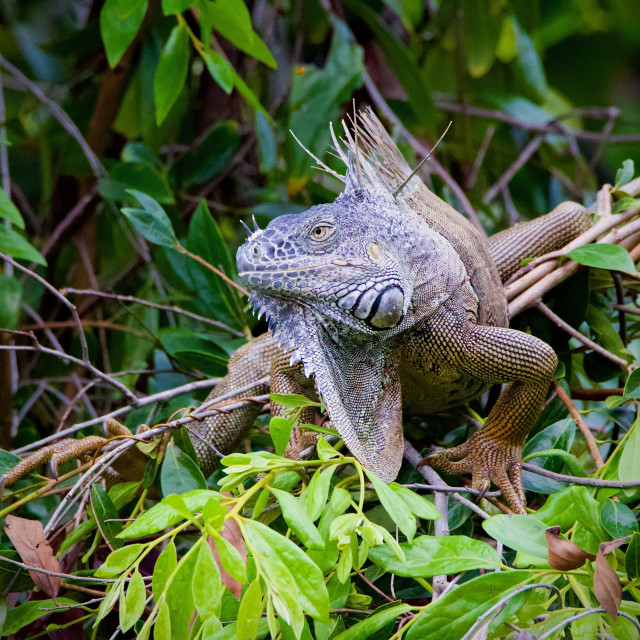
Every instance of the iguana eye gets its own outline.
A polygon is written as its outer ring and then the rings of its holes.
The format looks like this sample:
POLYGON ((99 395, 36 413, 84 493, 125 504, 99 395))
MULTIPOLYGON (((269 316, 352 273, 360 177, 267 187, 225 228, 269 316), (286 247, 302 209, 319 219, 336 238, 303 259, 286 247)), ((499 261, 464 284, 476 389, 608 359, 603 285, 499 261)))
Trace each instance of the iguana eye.
POLYGON ((313 240, 323 240, 329 236, 333 232, 333 228, 329 225, 325 224, 318 224, 312 228, 310 234, 313 240))

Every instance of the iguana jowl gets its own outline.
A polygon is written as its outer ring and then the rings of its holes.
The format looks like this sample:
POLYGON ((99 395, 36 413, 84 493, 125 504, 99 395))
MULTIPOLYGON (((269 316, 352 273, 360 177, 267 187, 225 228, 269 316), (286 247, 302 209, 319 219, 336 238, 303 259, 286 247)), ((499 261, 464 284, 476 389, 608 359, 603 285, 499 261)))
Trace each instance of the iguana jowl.
MULTIPOLYGON (((300 393, 315 399, 318 391, 326 405, 332 422, 356 458, 387 481, 395 479, 401 463, 403 447, 402 414, 437 414, 464 403, 497 382, 507 384, 482 429, 462 445, 435 455, 429 463, 449 473, 473 473, 473 487, 483 489, 493 480, 516 512, 524 513, 524 495, 521 478, 521 447, 538 414, 558 359, 548 345, 533 336, 507 328, 506 304, 501 285, 519 266, 522 259, 558 249, 590 226, 586 210, 576 203, 564 202, 548 215, 485 239, 471 224, 412 175, 409 167, 373 112, 360 113, 357 142, 345 131, 353 162, 335 145, 348 167, 345 191, 331 204, 314 207, 299 215, 278 217, 263 230, 256 231, 238 251, 238 270, 251 293, 253 307, 269 314, 271 331, 242 346, 230 359, 228 374, 207 399, 246 396, 247 384, 256 383, 251 393, 300 393), (269 375, 269 384, 255 382, 269 375)), ((217 451, 231 452, 256 417, 260 408, 253 404, 191 424, 192 440, 205 475, 217 466, 217 451)), ((39 450, 1 478, 4 486, 53 456, 61 461, 101 445, 104 439, 94 436, 90 447, 83 440, 67 441, 39 450)), ((305 435, 294 432, 288 453, 293 456, 306 445, 305 435)), ((128 462, 113 467, 126 479, 140 471, 128 462)), ((312 410, 304 409, 302 422, 313 421, 312 410)), ((283 409, 272 404, 272 413, 283 409)))

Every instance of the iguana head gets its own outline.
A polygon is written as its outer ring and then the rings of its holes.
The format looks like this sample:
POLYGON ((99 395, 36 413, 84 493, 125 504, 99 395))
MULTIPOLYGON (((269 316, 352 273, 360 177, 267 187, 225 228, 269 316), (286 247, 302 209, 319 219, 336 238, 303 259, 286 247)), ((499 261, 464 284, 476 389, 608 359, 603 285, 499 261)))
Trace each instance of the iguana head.
POLYGON ((265 310, 280 323, 288 305, 304 306, 322 319, 324 326, 335 325, 335 331, 369 335, 395 328, 401 323, 410 300, 412 283, 405 267, 399 262, 390 245, 391 237, 395 248, 398 242, 395 236, 402 231, 400 218, 393 216, 394 203, 387 194, 363 189, 344 194, 331 204, 316 206, 301 214, 282 216, 271 222, 266 229, 255 231, 237 253, 237 263, 240 277, 252 292, 252 304, 265 310), (388 232, 396 225, 393 235, 388 232))

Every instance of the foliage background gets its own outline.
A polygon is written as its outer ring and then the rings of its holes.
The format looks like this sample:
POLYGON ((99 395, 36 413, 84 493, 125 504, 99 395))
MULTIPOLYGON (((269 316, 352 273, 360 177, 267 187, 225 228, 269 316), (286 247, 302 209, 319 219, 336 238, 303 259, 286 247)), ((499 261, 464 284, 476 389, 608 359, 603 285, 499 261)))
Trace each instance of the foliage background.
MULTIPOLYGON (((16 450, 62 429, 105 414, 130 402, 119 380, 131 394, 157 394, 197 380, 224 375, 229 354, 250 335, 264 332, 232 289, 169 242, 139 235, 120 208, 163 209, 182 247, 234 277, 234 251, 245 236, 239 222, 255 216, 261 227, 274 217, 335 199, 340 183, 315 170, 288 130, 316 155, 339 170, 330 154, 328 122, 351 113, 351 102, 374 105, 414 166, 452 120, 451 129, 421 173, 436 192, 492 232, 547 212, 566 198, 592 204, 602 183, 626 183, 615 171, 640 150, 640 3, 630 0, 430 0, 343 1, 139 0, 4 0, 0 5, 1 185, 21 213, 0 199, 0 251, 21 261, 54 287, 86 291, 64 295, 77 306, 89 361, 110 379, 98 379, 83 367, 39 350, 19 351, 14 346, 34 346, 29 337, 3 333, 0 355, 0 446, 16 450), (190 311, 196 318, 130 301, 99 298, 94 292, 111 292, 190 311)), ((319 565, 328 579, 332 616, 295 611, 291 630, 273 599, 276 569, 262 565, 254 545, 241 609, 228 593, 193 594, 196 602, 216 597, 223 603, 202 612, 191 633, 205 637, 265 636, 270 626, 247 613, 261 606, 277 608, 281 637, 390 637, 394 633, 415 637, 437 618, 429 592, 433 566, 390 582, 391 556, 372 564, 362 543, 378 530, 363 533, 361 522, 333 532, 343 567, 319 565), (396 597, 405 602, 386 614, 379 606, 396 597), (351 571, 352 565, 367 573, 364 581, 351 571), (359 632, 345 632, 362 620, 359 632)), ((7 624, 26 638, 46 631, 68 637, 112 637, 129 623, 129 637, 156 617, 156 638, 169 616, 177 638, 175 611, 157 606, 163 592, 168 607, 189 607, 156 584, 146 610, 139 608, 141 581, 131 581, 131 614, 112 586, 110 608, 97 602, 44 617, 28 603, 45 596, 5 563, 1 565, 7 624), (106 618, 92 631, 98 606, 106 618)), ((562 532, 593 554, 601 542, 636 532, 637 490, 568 489, 532 476, 528 481, 530 503, 545 524, 562 524, 562 532)), ((7 261, 0 282, 0 327, 35 333, 40 344, 84 360, 83 344, 66 302, 7 261)), ((577 274, 546 300, 562 318, 631 364, 638 353, 637 323, 614 312, 615 283, 606 271, 577 274)), ((598 607, 591 564, 561 575, 539 561, 535 573, 505 571, 501 594, 530 580, 558 585, 566 599, 565 613, 545 590, 528 590, 493 622, 489 637, 516 637, 505 621, 543 634, 569 614, 598 607)), ((534 309, 514 321, 552 343, 563 361, 565 389, 623 389, 626 372, 573 340, 534 309)), ((640 437, 634 439, 635 401, 632 383, 624 400, 583 404, 606 463, 601 479, 640 481, 639 458, 627 453, 622 474, 621 438, 640 448, 640 437)), ((595 469, 587 447, 558 397, 549 402, 525 453, 554 450, 532 461, 552 471, 583 475, 595 469)), ((448 526, 454 534, 452 557, 472 553, 471 566, 439 564, 439 572, 463 575, 464 584, 497 561, 485 547, 473 547, 491 536, 510 547, 497 528, 482 528, 480 516, 451 499, 448 526)), ((63 572, 94 571, 117 545, 115 534, 92 525, 58 553, 63 572)), ((638 616, 640 549, 637 535, 610 560, 624 588, 622 611, 638 616)), ((446 617, 470 621, 466 628, 438 626, 442 637, 459 638, 490 603, 470 587, 438 605, 446 617)), ((178 409, 201 402, 207 390, 197 389, 126 414, 128 427, 163 423, 178 409)), ((218 575, 197 534, 215 535, 222 522, 211 505, 210 517, 189 515, 190 536, 174 533, 179 558, 195 548, 210 575, 218 575)), ((631 623, 599 614, 570 623, 571 637, 638 638, 631 623)), ((170 447, 156 482, 163 497, 203 486, 173 481, 193 474, 187 458, 170 447)), ((144 500, 97 490, 89 510, 101 522, 140 513, 144 500)), ((384 515, 385 499, 366 490, 367 520, 406 538, 406 512, 384 515)), ((466 432, 432 424, 427 435, 415 422, 407 426, 414 443, 455 442, 466 432)), ((23 502, 20 515, 47 522, 59 501, 55 492, 23 502)), ((50 537, 56 552, 75 525, 85 522, 86 501, 67 526, 58 526, 50 537)), ((282 503, 286 519, 261 518, 282 534, 290 524, 281 494, 265 492, 262 506, 282 503)), ((5 494, 4 517, 37 480, 35 475, 5 494)), ((511 550, 522 552, 515 539, 543 541, 528 521, 512 531, 511 550)), ((271 445, 264 418, 250 438, 256 451, 271 445)), ((434 533, 429 507, 419 501, 420 533, 434 533)), ((134 575, 149 576, 159 553, 150 548, 134 575)), ((260 516, 253 499, 234 498, 238 513, 260 516)), ((622 294, 633 304, 638 283, 626 280, 622 294)), ((319 498, 339 501, 335 476, 327 490, 319 498)), ((350 513, 363 515, 356 485, 350 513)), ((132 565, 113 563, 117 576, 130 574, 132 565)), ((408 467, 401 479, 405 484, 421 479, 408 467)), ((63 594, 81 602, 92 597, 76 590, 63 594)), ((235 460, 256 470, 260 457, 235 460)), ((2 555, 17 558, 5 536, 2 555)), ((17 460, 7 453, 0 461, 6 470, 17 460)), ((305 490, 283 483, 281 490, 303 495, 305 490)), ((318 527, 329 545, 330 521, 318 527)), ((299 548, 311 548, 293 525, 299 548)), ((504 561, 512 568, 515 554, 509 550, 504 561)), ((486 415, 486 405, 475 403, 478 415, 486 415)), ((485 500, 483 510, 500 513, 485 500)), ((94 592, 108 587, 96 580, 94 592)))

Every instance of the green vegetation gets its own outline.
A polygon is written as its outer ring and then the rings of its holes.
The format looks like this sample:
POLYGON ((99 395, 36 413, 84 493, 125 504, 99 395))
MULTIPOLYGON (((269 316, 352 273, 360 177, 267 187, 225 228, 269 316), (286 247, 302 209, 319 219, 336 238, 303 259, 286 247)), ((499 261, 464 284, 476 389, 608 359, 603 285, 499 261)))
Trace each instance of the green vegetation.
MULTIPOLYGON (((60 430, 79 436, 145 426, 136 440, 120 436, 92 458, 61 463, 57 480, 33 472, 4 489, 0 546, 0 621, 3 636, 96 638, 341 640, 526 638, 626 639, 640 639, 640 423, 639 324, 640 182, 634 175, 640 149, 640 4, 609 0, 342 0, 104 0, 32 0, 0 5, 0 474, 10 470, 24 454, 60 430), (334 438, 322 439, 308 461, 280 457, 306 400, 296 395, 276 399, 291 411, 286 418, 260 417, 240 453, 228 455, 210 479, 201 474, 185 427, 238 346, 267 328, 252 316, 235 280, 234 252, 245 236, 239 221, 260 223, 334 199, 342 185, 314 165, 292 136, 336 171, 329 126, 351 117, 353 103, 374 107, 415 167, 451 122, 452 126, 420 173, 434 191, 490 233, 547 212, 567 198, 589 205, 606 241, 582 245, 546 264, 558 278, 539 295, 520 278, 510 295, 514 327, 530 331, 553 346, 561 361, 544 410, 524 449, 529 516, 507 515, 494 492, 480 498, 464 488, 463 479, 428 475, 436 493, 408 460, 395 483, 386 485, 359 465, 334 438), (134 446, 144 457, 137 482, 109 483, 109 462, 134 446)), ((443 420, 407 420, 406 436, 421 451, 466 440, 469 427, 443 420)), ((496 396, 492 392, 469 407, 473 419, 482 422, 496 396)))

